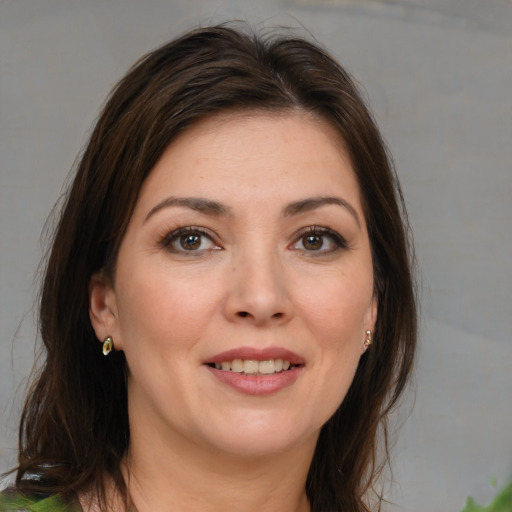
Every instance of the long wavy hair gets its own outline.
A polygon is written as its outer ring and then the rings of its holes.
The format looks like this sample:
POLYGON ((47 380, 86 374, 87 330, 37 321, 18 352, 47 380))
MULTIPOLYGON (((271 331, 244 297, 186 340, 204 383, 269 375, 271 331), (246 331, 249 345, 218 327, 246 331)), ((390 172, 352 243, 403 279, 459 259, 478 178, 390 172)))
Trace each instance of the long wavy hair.
POLYGON ((313 511, 370 511, 368 498, 388 457, 386 419, 405 388, 413 365, 417 330, 417 318, 409 230, 400 186, 379 131, 352 79, 326 51, 298 36, 261 35, 226 24, 194 30, 142 57, 116 86, 107 101, 77 165, 76 175, 69 187, 51 243, 40 293, 40 332, 43 342, 44 361, 33 381, 22 415, 19 434, 19 460, 16 476, 17 490, 26 493, 54 492, 68 495, 91 488, 105 504, 104 474, 109 474, 122 494, 127 495, 120 467, 130 442, 125 375, 127 365, 122 351, 105 359, 90 323, 88 309, 88 287, 92 275, 100 270, 111 277, 118 250, 144 180, 176 136, 201 119, 226 111, 287 112, 301 110, 322 118, 335 128, 344 144, 358 181, 372 251, 378 312, 373 345, 361 358, 352 384, 340 407, 322 428, 307 479, 307 493, 313 511))

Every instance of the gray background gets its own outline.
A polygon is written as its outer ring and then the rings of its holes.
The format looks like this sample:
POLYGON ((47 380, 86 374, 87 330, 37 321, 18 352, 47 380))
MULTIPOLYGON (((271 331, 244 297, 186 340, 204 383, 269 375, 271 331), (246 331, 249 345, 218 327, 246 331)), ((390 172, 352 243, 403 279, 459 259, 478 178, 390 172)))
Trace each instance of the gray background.
POLYGON ((160 43, 199 23, 217 22, 229 18, 248 19, 254 26, 302 25, 341 60, 363 86, 384 134, 392 149, 405 192, 416 241, 421 274, 422 313, 421 350, 416 372, 416 390, 396 417, 398 424, 405 418, 414 399, 416 404, 398 437, 394 453, 395 481, 387 510, 414 512, 458 512, 469 493, 484 502, 493 496, 492 477, 502 486, 512 477, 512 310, 510 302, 512 234, 512 0, 263 0, 257 1, 155 0, 0 0, 0 415, 0 470, 9 468, 15 458, 15 424, 27 374, 33 362, 36 335, 33 308, 41 246, 41 230, 108 91, 136 58, 160 43))

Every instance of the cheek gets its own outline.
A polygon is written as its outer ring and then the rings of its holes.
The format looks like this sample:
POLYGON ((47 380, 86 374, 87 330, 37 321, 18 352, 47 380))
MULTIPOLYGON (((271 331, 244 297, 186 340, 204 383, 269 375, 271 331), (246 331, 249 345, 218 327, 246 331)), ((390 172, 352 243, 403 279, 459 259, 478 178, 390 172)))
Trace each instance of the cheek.
POLYGON ((200 335, 204 328, 204 324, 212 315, 215 308, 215 290, 207 287, 199 287, 194 285, 195 281, 189 278, 185 279, 158 272, 153 273, 145 272, 143 276, 131 275, 129 279, 119 279, 119 283, 128 283, 118 289, 118 317, 121 337, 127 350, 133 342, 140 346, 146 342, 158 346, 163 350, 167 348, 175 348, 184 343, 193 343, 200 335))
POLYGON ((331 286, 329 290, 330 301, 326 302, 316 301, 309 306, 310 316, 310 329, 314 329, 317 346, 321 354, 319 359, 317 368, 322 376, 321 388, 322 403, 318 405, 321 409, 319 416, 324 422, 333 415, 342 402, 351 384, 358 366, 363 347, 365 321, 372 295, 367 291, 361 294, 361 288, 357 286, 331 286))
POLYGON ((310 329, 317 332, 321 336, 325 343, 332 345, 334 349, 341 351, 346 349, 347 345, 364 339, 365 322, 370 311, 372 296, 372 285, 368 283, 346 279, 331 280, 322 290, 309 290, 304 295, 301 306, 304 318, 308 321, 310 329))

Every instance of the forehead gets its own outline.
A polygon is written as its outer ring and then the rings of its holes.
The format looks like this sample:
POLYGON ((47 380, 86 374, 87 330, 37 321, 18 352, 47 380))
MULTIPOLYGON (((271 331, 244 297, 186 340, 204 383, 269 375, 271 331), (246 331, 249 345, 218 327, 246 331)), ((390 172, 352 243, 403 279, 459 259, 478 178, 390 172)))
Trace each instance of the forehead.
POLYGON ((273 114, 257 112, 230 113, 212 116, 193 125, 171 143, 144 182, 138 202, 147 208, 153 202, 161 200, 170 195, 180 195, 208 197, 231 204, 253 201, 278 201, 295 200, 303 196, 331 195, 335 191, 353 200, 359 209, 359 188, 351 163, 338 132, 325 120, 300 112, 273 114))

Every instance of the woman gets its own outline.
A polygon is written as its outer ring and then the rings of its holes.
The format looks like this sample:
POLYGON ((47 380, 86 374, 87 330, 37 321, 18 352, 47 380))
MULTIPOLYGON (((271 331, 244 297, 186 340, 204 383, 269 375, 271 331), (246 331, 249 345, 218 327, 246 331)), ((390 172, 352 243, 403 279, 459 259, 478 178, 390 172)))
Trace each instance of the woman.
POLYGON ((4 497, 11 505, 26 499, 91 511, 157 510, 370 511, 371 494, 382 467, 377 440, 386 448, 386 417, 403 391, 412 367, 416 335, 416 315, 407 233, 400 190, 376 126, 348 75, 327 53, 307 41, 293 38, 262 38, 224 25, 192 31, 140 59, 113 91, 85 149, 57 226, 42 285, 40 323, 47 359, 29 394, 21 420, 19 463, 14 491, 4 497))

